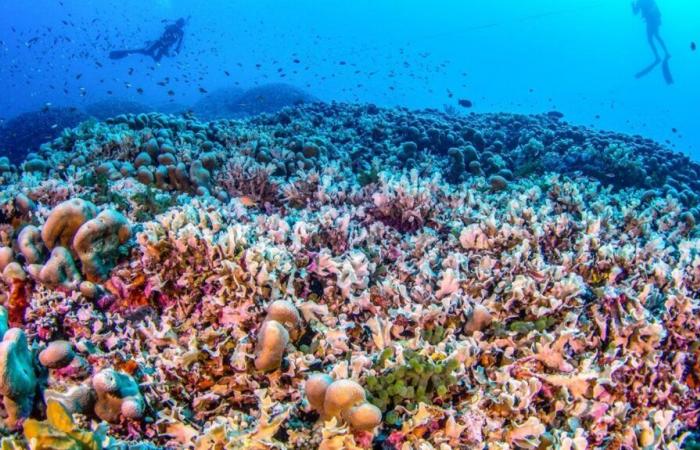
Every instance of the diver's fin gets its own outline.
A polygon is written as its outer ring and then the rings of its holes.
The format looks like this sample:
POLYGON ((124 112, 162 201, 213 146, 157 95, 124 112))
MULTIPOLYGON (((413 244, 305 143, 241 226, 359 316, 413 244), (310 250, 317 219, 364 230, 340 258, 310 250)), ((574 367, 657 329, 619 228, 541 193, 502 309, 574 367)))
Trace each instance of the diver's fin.
POLYGON ((145 49, 134 49, 130 50, 118 50, 110 52, 109 57, 111 59, 122 59, 132 54, 141 53, 145 53, 145 49))
POLYGON ((664 78, 667 84, 672 85, 670 84, 674 84, 674 80, 670 70, 670 67, 668 62, 670 58, 666 57, 663 61, 662 66, 662 70, 664 78))
POLYGON ((110 52, 109 57, 111 59, 122 59, 131 54, 132 53, 128 50, 116 50, 118 51, 114 51, 110 52))
POLYGON ((647 75, 659 64, 659 60, 655 60, 654 62, 640 71, 635 75, 635 78, 639 79, 647 75))

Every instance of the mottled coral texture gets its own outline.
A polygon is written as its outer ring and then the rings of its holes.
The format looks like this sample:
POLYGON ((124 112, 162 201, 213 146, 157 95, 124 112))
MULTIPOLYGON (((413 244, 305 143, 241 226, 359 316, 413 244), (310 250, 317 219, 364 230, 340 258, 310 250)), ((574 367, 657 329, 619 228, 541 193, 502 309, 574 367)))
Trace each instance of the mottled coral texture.
POLYGON ((573 126, 551 116, 483 115, 454 116, 364 105, 312 104, 240 121, 200 122, 190 116, 140 114, 87 123, 42 146, 23 167, 0 159, 0 300, 7 309, 0 309, 0 387, 5 445, 27 446, 24 436, 43 442, 86 440, 112 449, 142 442, 138 448, 505 449, 678 449, 697 425, 700 408, 700 354, 699 345, 700 240, 696 229, 700 166, 648 140, 573 126))

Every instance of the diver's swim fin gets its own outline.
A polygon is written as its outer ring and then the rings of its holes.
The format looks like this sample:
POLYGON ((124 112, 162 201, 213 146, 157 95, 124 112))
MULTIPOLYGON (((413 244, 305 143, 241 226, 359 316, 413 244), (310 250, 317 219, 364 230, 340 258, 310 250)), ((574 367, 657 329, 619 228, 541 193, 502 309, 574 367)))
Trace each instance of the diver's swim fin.
POLYGON ((667 56, 663 61, 662 66, 662 72, 666 83, 670 85, 674 84, 674 80, 670 70, 670 67, 668 62, 670 58, 670 57, 667 56))
POLYGON ((658 59, 643 69, 635 75, 635 78, 639 79, 647 75, 659 64, 659 63, 658 59))
POLYGON ((109 57, 111 59, 122 59, 132 54, 138 53, 142 53, 145 52, 141 49, 137 49, 135 50, 118 50, 110 52, 109 57))
POLYGON ((109 57, 111 59, 122 59, 129 55, 131 52, 127 50, 117 50, 119 51, 114 51, 110 52, 109 57))

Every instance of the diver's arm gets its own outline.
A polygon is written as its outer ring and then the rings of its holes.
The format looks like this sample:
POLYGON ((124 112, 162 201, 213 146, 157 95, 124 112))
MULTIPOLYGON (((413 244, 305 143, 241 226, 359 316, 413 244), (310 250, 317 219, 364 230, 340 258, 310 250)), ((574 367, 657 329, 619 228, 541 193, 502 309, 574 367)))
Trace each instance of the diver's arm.
POLYGON ((181 33, 178 39, 177 47, 176 50, 176 54, 179 54, 181 50, 182 45, 184 38, 184 33, 181 33))

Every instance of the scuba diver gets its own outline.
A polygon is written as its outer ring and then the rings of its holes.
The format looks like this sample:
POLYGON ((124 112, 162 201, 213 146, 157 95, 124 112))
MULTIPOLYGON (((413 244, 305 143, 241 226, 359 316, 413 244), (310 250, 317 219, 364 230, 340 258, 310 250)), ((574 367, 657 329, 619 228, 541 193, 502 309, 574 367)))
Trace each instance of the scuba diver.
POLYGON ((142 54, 152 57, 154 61, 159 62, 163 56, 172 56, 179 53, 181 49, 184 37, 184 27, 189 19, 180 18, 173 24, 167 26, 158 40, 151 43, 147 43, 146 47, 140 49, 112 51, 109 56, 112 59, 121 59, 132 54, 142 54), (170 51, 175 47, 174 52, 170 51))
POLYGON ((672 84, 673 80, 668 63, 671 56, 664 41, 660 36, 661 18, 661 13, 655 0, 635 0, 632 5, 634 15, 640 14, 646 23, 648 44, 651 48, 654 55, 655 59, 652 63, 637 74, 635 78, 640 78, 650 73, 661 61, 660 56, 655 42, 658 42, 665 54, 662 66, 662 70, 665 80, 668 84, 672 84))

